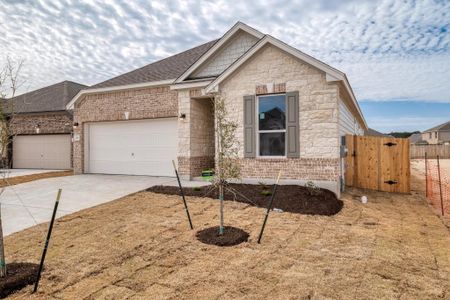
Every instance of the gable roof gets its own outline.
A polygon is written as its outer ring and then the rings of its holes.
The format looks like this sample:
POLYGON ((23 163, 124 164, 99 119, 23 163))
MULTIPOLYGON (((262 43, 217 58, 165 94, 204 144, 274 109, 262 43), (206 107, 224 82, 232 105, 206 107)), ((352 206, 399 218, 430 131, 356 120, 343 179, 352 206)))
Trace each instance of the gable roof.
POLYGON ((208 93, 216 91, 219 83, 223 81, 248 60, 264 46, 270 44, 317 68, 325 73, 327 81, 341 81, 348 92, 355 108, 359 115, 361 123, 363 124, 364 129, 368 129, 368 127, 358 103, 346 76, 344 73, 317 59, 269 35, 264 35, 257 43, 227 68, 227 69, 208 84, 205 89, 205 93, 208 93))
POLYGON ((88 87, 85 85, 70 81, 64 81, 59 83, 55 84, 36 90, 17 96, 13 98, 7 99, 7 103, 3 103, 3 107, 6 113, 10 113, 12 109, 14 113, 30 113, 41 112, 64 111, 68 102, 82 89, 88 87))
POLYGON ((205 62, 211 57, 225 44, 239 31, 244 31, 258 39, 264 38, 264 34, 253 28, 241 22, 237 22, 234 26, 227 31, 221 38, 201 56, 174 81, 174 83, 179 83, 188 78, 192 74, 205 62))
POLYGON ((155 62, 105 81, 92 86, 88 89, 93 89, 142 83, 167 80, 171 79, 173 80, 179 76, 184 72, 219 40, 214 40, 201 45, 161 60, 155 62))
POLYGON ((450 121, 449 121, 445 123, 444 123, 429 129, 425 131, 424 130, 424 134, 426 132, 443 131, 450 131, 450 121))

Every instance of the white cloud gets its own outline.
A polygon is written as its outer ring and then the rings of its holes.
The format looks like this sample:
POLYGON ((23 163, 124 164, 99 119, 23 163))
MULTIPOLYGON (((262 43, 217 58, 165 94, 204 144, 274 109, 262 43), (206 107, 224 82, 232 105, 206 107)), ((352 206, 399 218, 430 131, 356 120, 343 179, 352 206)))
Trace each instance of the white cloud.
POLYGON ((0 0, 0 65, 7 54, 26 59, 25 75, 27 82, 23 91, 44 86, 67 79, 89 84, 94 84, 149 63, 219 37, 238 20, 242 21, 276 37, 346 72, 359 100, 373 100, 407 99, 414 100, 450 102, 450 1, 401 1, 391 0, 369 1, 340 1, 336 0, 304 1, 230 1, 225 0, 209 1, 124 1, 116 0, 100 1, 32 0, 14 1, 0 0))

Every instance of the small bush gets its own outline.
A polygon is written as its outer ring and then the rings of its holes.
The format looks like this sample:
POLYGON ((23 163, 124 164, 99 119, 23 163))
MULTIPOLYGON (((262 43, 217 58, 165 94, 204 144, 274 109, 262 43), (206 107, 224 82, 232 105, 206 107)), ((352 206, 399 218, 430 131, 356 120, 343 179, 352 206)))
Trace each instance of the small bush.
POLYGON ((273 194, 272 193, 270 190, 262 190, 261 193, 261 195, 265 196, 269 196, 273 194))
POLYGON ((308 190, 309 194, 312 196, 317 196, 321 194, 322 192, 320 188, 311 181, 308 181, 305 186, 308 190))

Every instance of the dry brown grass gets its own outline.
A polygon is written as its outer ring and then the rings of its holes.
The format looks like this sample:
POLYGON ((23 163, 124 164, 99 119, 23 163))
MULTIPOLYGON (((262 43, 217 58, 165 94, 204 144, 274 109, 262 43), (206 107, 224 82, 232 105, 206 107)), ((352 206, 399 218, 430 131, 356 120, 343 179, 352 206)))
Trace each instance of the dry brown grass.
POLYGON ((9 178, 5 179, 1 178, 0 181, 0 187, 2 187, 10 185, 15 185, 41 179, 51 178, 56 177, 69 176, 73 175, 73 171, 53 171, 51 172, 41 173, 29 175, 19 176, 9 178))
MULTIPOLYGON (((31 296, 31 286, 11 296, 15 299, 201 299, 449 299, 450 257, 449 251, 450 239, 449 233, 438 218, 428 208, 420 192, 415 191, 411 196, 368 191, 369 203, 364 205, 357 201, 363 190, 351 190, 343 195, 344 209, 333 217, 300 215, 288 213, 271 213, 261 246, 256 241, 265 210, 240 203, 225 202, 226 224, 241 227, 250 233, 250 242, 233 247, 223 248, 201 244, 195 237, 196 230, 218 224, 218 201, 196 198, 188 198, 195 231, 189 231, 180 197, 143 192, 61 218, 56 225, 48 254, 46 267, 38 294, 31 296)), ((6 237, 7 260, 38 262, 47 225, 39 225, 6 237)))

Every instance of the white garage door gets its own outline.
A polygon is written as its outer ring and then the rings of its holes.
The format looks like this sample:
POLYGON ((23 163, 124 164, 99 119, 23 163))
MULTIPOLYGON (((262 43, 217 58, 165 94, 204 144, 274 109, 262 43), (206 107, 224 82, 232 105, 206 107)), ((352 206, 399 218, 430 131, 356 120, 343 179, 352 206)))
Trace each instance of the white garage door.
POLYGON ((71 169, 71 136, 68 134, 56 134, 54 135, 21 135, 13 137, 13 168, 54 169, 71 169))
POLYGON ((177 153, 177 119, 171 118, 158 119, 135 121, 125 121, 94 123, 88 124, 86 129, 85 162, 88 164, 84 167, 87 173, 118 174, 165 176, 174 176, 174 173, 171 161, 176 159, 177 153))

